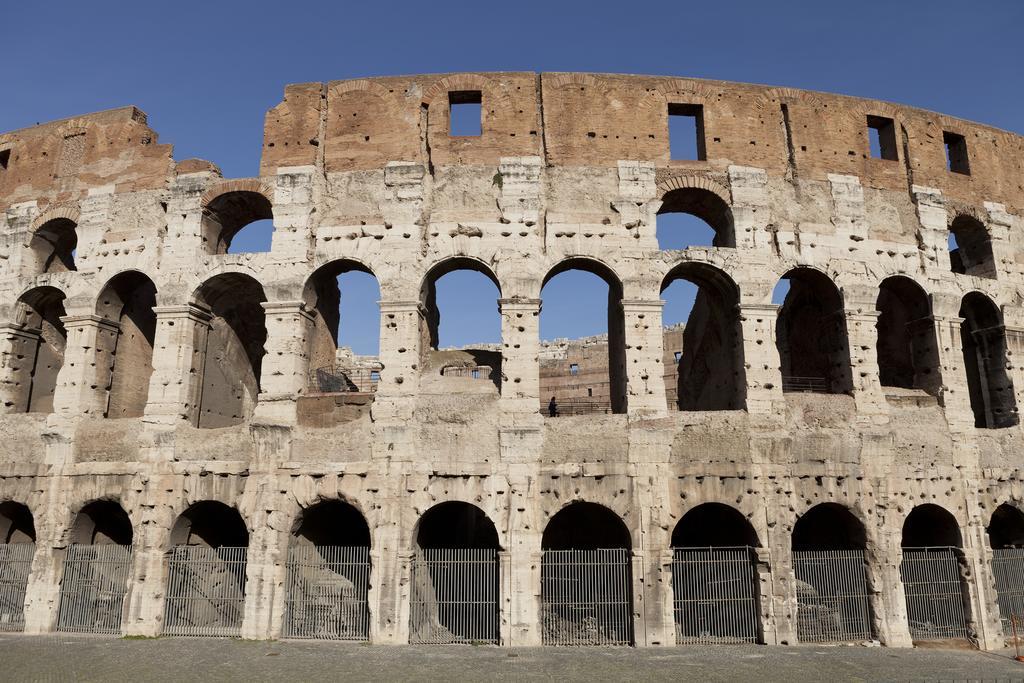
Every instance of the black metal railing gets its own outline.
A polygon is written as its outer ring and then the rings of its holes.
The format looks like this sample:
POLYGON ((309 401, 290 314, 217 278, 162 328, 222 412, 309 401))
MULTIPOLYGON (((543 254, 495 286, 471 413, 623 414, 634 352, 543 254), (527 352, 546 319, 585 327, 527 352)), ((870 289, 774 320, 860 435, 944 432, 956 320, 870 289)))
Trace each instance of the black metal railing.
POLYGON ((336 365, 326 365, 310 371, 309 384, 310 391, 316 393, 372 393, 376 391, 379 380, 379 369, 353 368, 336 365))

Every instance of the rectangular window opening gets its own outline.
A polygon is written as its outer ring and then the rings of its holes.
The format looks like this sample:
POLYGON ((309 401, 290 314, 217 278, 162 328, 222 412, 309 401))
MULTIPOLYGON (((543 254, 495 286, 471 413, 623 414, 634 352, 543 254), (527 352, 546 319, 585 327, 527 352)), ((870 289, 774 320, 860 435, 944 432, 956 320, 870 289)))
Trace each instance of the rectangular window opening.
POLYGON ((449 93, 450 136, 469 137, 482 135, 482 91, 457 91, 449 93))
POLYGON ((7 150, 0 151, 0 170, 7 170, 9 165, 11 150, 7 148, 7 150))
POLYGON ((898 157, 894 121, 890 118, 875 116, 868 116, 867 121, 870 149, 870 157, 875 158, 896 161, 898 157))
POLYGON ((702 105, 680 104, 668 104, 668 119, 670 158, 674 160, 706 160, 705 135, 702 105))
POLYGON ((570 374, 573 375, 578 375, 579 371, 579 367, 578 364, 572 363, 574 364, 570 364, 570 374))
POLYGON ((943 140, 946 152, 947 170, 952 172, 966 175, 970 175, 970 170, 968 157, 967 144, 964 136, 951 132, 943 131, 943 140))

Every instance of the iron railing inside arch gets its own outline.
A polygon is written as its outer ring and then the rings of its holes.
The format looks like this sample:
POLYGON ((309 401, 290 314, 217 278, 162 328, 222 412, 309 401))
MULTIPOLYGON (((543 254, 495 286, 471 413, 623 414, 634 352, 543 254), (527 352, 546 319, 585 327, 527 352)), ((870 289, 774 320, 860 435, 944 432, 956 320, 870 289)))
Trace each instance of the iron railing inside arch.
POLYGON ((865 555, 862 549, 792 552, 798 606, 797 619, 797 636, 800 643, 848 643, 869 641, 873 639, 872 621, 870 608, 865 555))
POLYGON ((500 638, 499 625, 499 576, 498 550, 489 548, 430 548, 414 550, 411 568, 410 625, 410 644, 473 643, 498 643, 500 638))
POLYGON ((965 580, 961 564, 961 550, 954 547, 904 547, 902 551, 901 575, 907 602, 907 612, 911 636, 916 641, 967 639, 969 635, 967 623, 965 580))
POLYGON ((634 644, 632 597, 632 564, 631 553, 627 548, 582 550, 546 550, 542 552, 541 573, 541 603, 542 641, 544 645, 564 646, 616 645, 627 646, 634 644))
POLYGON ((132 546, 112 545, 82 545, 72 544, 67 548, 60 588, 60 600, 56 630, 64 632, 120 634, 125 597, 127 592, 132 558, 132 546))
POLYGON ((289 638, 366 641, 369 637, 368 595, 370 571, 369 547, 317 546, 307 545, 290 547, 287 562, 287 584, 283 636, 289 638))
POLYGON ((672 578, 675 630, 677 644, 757 643, 760 636, 756 567, 756 550, 750 547, 682 547, 673 549, 672 578))
POLYGON ((0 544, 0 632, 17 632, 24 630, 24 605, 28 581, 35 550, 35 543, 15 543, 11 544, 0 544))
POLYGON ((163 633, 167 635, 240 637, 244 610, 247 555, 247 547, 209 547, 180 545, 172 548, 168 561, 168 582, 165 601, 165 612, 163 633))
POLYGON ((820 377, 788 376, 782 376, 782 391, 788 393, 820 393, 825 394, 830 393, 829 388, 829 384, 826 378, 820 377))
POLYGON ((1011 623, 1011 615, 1017 615, 1017 626, 1019 630, 1021 621, 1020 615, 1024 615, 1024 548, 1003 548, 993 550, 992 568, 995 580, 999 610, 1005 636, 1009 637, 1015 629, 1011 623))
POLYGON ((379 369, 365 368, 353 368, 343 365, 332 364, 319 367, 310 371, 308 385, 310 391, 314 393, 345 394, 372 393, 376 392, 379 381, 379 369))

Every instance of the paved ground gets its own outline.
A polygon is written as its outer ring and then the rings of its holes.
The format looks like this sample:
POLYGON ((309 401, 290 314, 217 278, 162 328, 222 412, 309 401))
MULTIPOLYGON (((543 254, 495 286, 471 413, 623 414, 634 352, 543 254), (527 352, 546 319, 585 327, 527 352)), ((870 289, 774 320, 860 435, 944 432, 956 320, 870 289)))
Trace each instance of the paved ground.
POLYGON ((431 681, 494 680, 531 681, 636 681, 663 680, 734 681, 888 681, 961 680, 1024 681, 1024 664, 1013 661, 1008 652, 996 654, 953 650, 908 650, 854 647, 780 647, 746 646, 687 647, 652 649, 605 648, 573 649, 508 649, 481 646, 395 647, 309 642, 256 642, 231 640, 162 638, 154 640, 131 640, 92 637, 0 635, 0 681, 244 681, 248 683, 269 680, 303 681, 326 680, 367 681, 421 680, 431 681))

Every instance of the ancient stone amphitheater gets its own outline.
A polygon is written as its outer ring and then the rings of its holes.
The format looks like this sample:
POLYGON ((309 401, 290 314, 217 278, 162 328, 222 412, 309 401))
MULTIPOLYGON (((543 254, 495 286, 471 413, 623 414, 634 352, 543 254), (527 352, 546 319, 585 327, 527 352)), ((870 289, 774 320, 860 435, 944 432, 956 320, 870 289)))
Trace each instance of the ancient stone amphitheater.
POLYGON ((104 111, 0 135, 0 377, 2 456, 0 467, 0 630, 348 639, 381 643, 490 642, 504 645, 857 642, 904 646, 924 640, 1000 647, 1024 604, 1023 440, 1017 407, 1024 393, 1024 138, 989 127, 894 104, 788 89, 676 78, 578 74, 478 73, 294 84, 267 115, 259 178, 227 179, 207 160, 176 160, 135 107, 104 111), (573 268, 596 274, 608 284, 607 411, 551 415, 539 379, 541 287, 551 278, 573 268), (478 366, 440 362, 435 281, 459 268, 482 272, 498 286, 502 339, 480 382, 478 366), (370 368, 337 363, 339 273, 371 272, 380 286, 380 356, 370 368), (700 287, 679 360, 679 394, 666 398, 661 292, 680 277, 700 287), (712 245, 660 251, 655 224, 668 213, 693 214, 715 229, 712 245), (275 229, 269 253, 228 254, 233 235, 254 220, 271 218, 275 229), (674 116, 693 124, 695 159, 673 159, 668 132, 674 116), (479 134, 452 135, 450 111, 466 105, 479 107, 479 134), (789 285, 783 301, 771 297, 780 280, 789 285))

